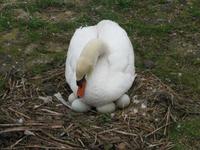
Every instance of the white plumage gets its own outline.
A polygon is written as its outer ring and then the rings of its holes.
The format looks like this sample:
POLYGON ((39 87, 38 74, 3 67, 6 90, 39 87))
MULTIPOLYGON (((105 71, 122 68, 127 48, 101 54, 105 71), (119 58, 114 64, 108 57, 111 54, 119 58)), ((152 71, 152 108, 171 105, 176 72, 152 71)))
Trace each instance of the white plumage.
MULTIPOLYGON (((84 97, 80 99, 83 104, 90 106, 99 107, 101 112, 111 112, 115 110, 112 103, 118 100, 121 100, 116 105, 123 105, 123 98, 125 94, 131 86, 135 78, 134 53, 132 45, 124 29, 120 27, 117 23, 109 20, 103 20, 94 26, 82 27, 76 30, 70 42, 67 56, 66 65, 66 70, 65 74, 67 82, 71 88, 74 95, 71 95, 69 99, 73 103, 72 97, 77 100, 76 95, 77 90, 76 79, 76 68, 77 62, 83 50, 88 43, 89 42, 95 39, 97 39, 106 44, 107 50, 103 55, 99 56, 97 61, 94 65, 93 69, 90 75, 86 77, 87 83, 84 97), (106 107, 108 103, 112 108, 106 107), (101 111, 105 105, 106 110, 101 111)), ((130 99, 128 103, 126 95, 125 100, 126 106, 130 103, 130 99)), ((85 111, 81 109, 80 112, 84 112, 85 111)), ((77 106, 75 110, 77 112, 77 106)))

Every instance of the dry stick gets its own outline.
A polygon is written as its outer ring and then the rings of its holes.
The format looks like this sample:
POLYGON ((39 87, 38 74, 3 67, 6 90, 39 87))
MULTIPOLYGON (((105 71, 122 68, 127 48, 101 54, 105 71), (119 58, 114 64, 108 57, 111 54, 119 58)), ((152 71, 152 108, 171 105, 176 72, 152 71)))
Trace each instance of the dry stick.
POLYGON ((118 129, 119 128, 112 128, 114 129, 110 129, 102 131, 96 134, 103 134, 109 132, 111 132, 118 129))
POLYGON ((144 136, 147 137, 153 134, 166 126, 170 125, 171 123, 167 124, 166 124, 158 128, 152 132, 144 136))
POLYGON ((65 148, 63 149, 70 148, 72 149, 72 147, 63 143, 58 142, 58 141, 47 138, 42 136, 38 134, 36 134, 36 135, 39 139, 52 145, 52 144, 60 148, 65 148))
POLYGON ((17 114, 22 116, 26 118, 27 119, 32 119, 30 117, 22 113, 15 110, 10 107, 8 109, 16 113, 17 114))
MULTIPOLYGON (((61 71, 57 73, 51 73, 52 75, 43 79, 42 80, 42 82, 49 80, 64 73, 64 69, 63 71, 61 71)), ((43 78, 42 76, 36 76, 30 79, 35 80, 36 80, 43 78)), ((56 72, 57 72, 57 71, 56 70, 56 72)))
POLYGON ((78 140, 82 146, 83 147, 85 147, 85 145, 81 139, 79 137, 78 140))
POLYGON ((163 143, 159 143, 157 144, 151 144, 147 147, 151 148, 165 144, 163 143))
POLYGON ((132 133, 130 133, 118 130, 116 130, 112 131, 120 134, 132 136, 136 136, 137 137, 139 135, 132 133))
POLYGON ((95 145, 97 141, 98 137, 97 138, 97 133, 95 133, 94 141, 92 145, 95 145))
POLYGON ((167 113, 167 117, 164 131, 164 135, 166 135, 167 131, 167 124, 169 124, 170 114, 171 106, 169 106, 168 109, 167 113))
POLYGON ((58 142, 64 143, 69 145, 72 146, 77 147, 81 147, 77 145, 68 141, 65 141, 57 138, 52 135, 47 133, 43 131, 41 132, 50 138, 58 142))
POLYGON ((14 118, 10 116, 8 112, 2 108, 1 107, 1 111, 5 113, 7 118, 11 119, 14 123, 16 120, 15 118, 14 120, 14 118))
POLYGON ((0 131, 0 134, 10 132, 22 131, 29 130, 34 131, 38 131, 41 129, 37 128, 32 128, 24 127, 25 126, 21 127, 8 128, 4 130, 0 131))
MULTIPOLYGON (((170 87, 165 84, 154 74, 150 72, 152 75, 153 76, 165 87, 171 92, 175 95, 176 95, 178 99, 184 99, 179 95, 170 87)), ((180 110, 183 112, 190 114, 199 115, 200 113, 200 112, 191 112, 180 110)), ((183 108, 179 106, 182 110, 183 108)), ((173 104, 172 103, 172 105, 173 105, 173 104)))
POLYGON ((23 90, 26 97, 27 95, 25 83, 25 79, 23 77, 21 80, 23 88, 23 90))
POLYGON ((26 126, 22 126, 10 128, 8 128, 4 130, 0 131, 0 134, 10 132, 23 131, 27 130, 34 131, 40 131, 42 129, 47 129, 45 128, 50 129, 48 128, 55 129, 60 129, 64 127, 61 125, 53 125, 49 126, 47 123, 46 125, 40 126, 34 126, 34 128, 30 128, 32 127, 32 125, 26 126))
POLYGON ((10 149, 14 149, 12 148, 14 147, 27 137, 28 136, 25 136, 23 137, 18 140, 12 145, 11 144, 10 149))
MULTIPOLYGON (((61 124, 54 124, 40 123, 35 122, 37 123, 32 122, 34 123, 26 123, 22 125, 27 126, 41 126, 50 127, 48 126, 52 127, 57 126, 63 127, 62 126, 61 124)), ((0 124, 0 127, 11 127, 16 126, 20 126, 23 124, 0 124)))
POLYGON ((59 116, 63 116, 63 114, 50 110, 46 109, 41 109, 42 111, 50 113, 53 115, 59 116))
POLYGON ((65 132, 67 132, 72 131, 69 129, 73 128, 71 127, 75 125, 73 123, 69 123, 71 124, 65 129, 64 128, 65 132))
MULTIPOLYGON (((26 145, 28 146, 24 145, 26 146, 20 146, 12 148, 12 149, 13 150, 29 149, 35 149, 33 150, 38 149, 47 149, 48 150, 49 149, 54 150, 58 150, 62 149, 67 150, 71 150, 71 148, 65 148, 53 147, 41 145, 26 145)), ((1 148, 1 150, 10 150, 11 148, 1 148)))
POLYGON ((64 73, 65 72, 62 72, 52 75, 49 77, 42 79, 42 83, 43 82, 47 81, 51 79, 64 73))
POLYGON ((5 91, 2 97, 2 99, 6 99, 4 98, 8 95, 9 91, 8 89, 7 91, 5 91))

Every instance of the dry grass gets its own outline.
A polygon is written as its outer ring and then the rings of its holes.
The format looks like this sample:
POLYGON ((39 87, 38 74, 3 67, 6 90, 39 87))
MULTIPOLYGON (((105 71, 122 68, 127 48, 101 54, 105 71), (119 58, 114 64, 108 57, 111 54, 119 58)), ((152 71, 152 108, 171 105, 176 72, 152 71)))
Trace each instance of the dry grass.
POLYGON ((161 82, 155 75, 149 72, 140 72, 134 84, 129 93, 132 98, 132 103, 126 110, 119 110, 111 114, 99 114, 95 111, 82 114, 73 112, 68 108, 63 105, 52 95, 59 91, 66 100, 71 91, 64 80, 64 74, 63 65, 60 68, 49 71, 39 76, 18 78, 16 73, 11 72, 6 76, 7 82, 6 89, 3 95, 1 95, 2 102, 0 110, 1 117, 0 120, 0 145, 1 149, 41 148, 42 149, 170 149, 173 147, 173 143, 167 137, 169 126, 179 118, 180 114, 191 113, 197 113, 191 111, 189 106, 193 102, 187 101, 182 105, 182 98, 166 85, 161 82), (45 97, 48 96, 46 101, 42 100, 41 96, 45 97), (183 106, 188 106, 188 108, 184 108, 183 106), (141 107, 141 105, 146 106, 148 107, 141 107))

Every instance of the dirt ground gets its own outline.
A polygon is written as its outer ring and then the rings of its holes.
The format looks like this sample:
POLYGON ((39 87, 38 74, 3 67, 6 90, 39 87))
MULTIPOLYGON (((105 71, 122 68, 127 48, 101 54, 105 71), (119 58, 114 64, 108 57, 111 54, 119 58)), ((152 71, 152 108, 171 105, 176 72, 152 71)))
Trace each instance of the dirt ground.
POLYGON ((168 0, 151 0, 145 1, 117 0, 87 1, 43 0, 2 0, 0 4, 0 106, 0 149, 102 149, 109 150, 116 149, 120 150, 133 149, 157 149, 161 150, 174 149, 200 149, 200 116, 200 72, 199 67, 200 59, 200 19, 200 3, 196 0, 182 0, 178 1, 168 0), (77 27, 94 24, 103 19, 111 19, 117 21, 127 32, 133 44, 136 60, 136 70, 138 75, 132 87, 128 92, 131 98, 131 104, 128 108, 109 114, 100 114, 93 110, 87 113, 78 113, 74 112, 60 102, 54 95, 60 93, 65 101, 71 92, 65 80, 64 73, 64 67, 68 45, 71 37, 77 27))

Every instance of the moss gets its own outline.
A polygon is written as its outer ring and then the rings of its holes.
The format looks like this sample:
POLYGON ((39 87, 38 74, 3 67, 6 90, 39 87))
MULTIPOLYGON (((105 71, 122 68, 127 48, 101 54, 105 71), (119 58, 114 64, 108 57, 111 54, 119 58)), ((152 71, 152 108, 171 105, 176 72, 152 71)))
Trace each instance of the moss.
POLYGON ((11 24, 11 20, 10 16, 8 16, 0 15, 0 32, 11 29, 12 28, 11 24))
POLYGON ((1 75, 0 76, 0 94, 4 91, 6 82, 5 81, 4 77, 1 75))
POLYGON ((112 121, 111 116, 110 114, 100 114, 98 117, 98 121, 100 124, 104 124, 109 123, 112 121))
POLYGON ((61 63, 59 64, 63 64, 65 62, 66 54, 65 52, 61 52, 57 53, 54 53, 53 56, 54 60, 53 61, 58 64, 61 63))
POLYGON ((173 26, 172 26, 168 24, 149 24, 139 21, 131 21, 126 24, 125 25, 126 29, 130 32, 134 31, 133 30, 137 31, 139 35, 146 36, 163 36, 169 33, 173 30, 173 26))
POLYGON ((197 18, 195 19, 200 19, 200 11, 199 6, 200 8, 200 2, 199 1, 195 1, 193 0, 191 3, 191 4, 190 8, 189 6, 187 10, 190 16, 191 15, 193 17, 197 18))
POLYGON ((200 148, 200 144, 199 140, 200 136, 200 119, 198 118, 191 118, 193 119, 188 119, 184 121, 180 122, 179 122, 172 127, 170 131, 169 137, 173 140, 175 144, 175 148, 173 149, 179 150, 183 150, 192 149, 192 147, 198 149, 200 148))
POLYGON ((136 2, 132 0, 105 0, 97 1, 99 0, 94 0, 95 5, 102 5, 110 8, 114 6, 117 6, 118 8, 125 9, 129 8, 136 2))
POLYGON ((62 7, 66 4, 65 0, 36 0, 36 7, 44 9, 44 8, 51 7, 62 7))
POLYGON ((48 71, 51 67, 52 69, 51 65, 47 64, 40 64, 33 66, 30 71, 32 75, 37 75, 41 74, 46 71, 48 71))

